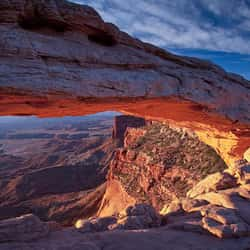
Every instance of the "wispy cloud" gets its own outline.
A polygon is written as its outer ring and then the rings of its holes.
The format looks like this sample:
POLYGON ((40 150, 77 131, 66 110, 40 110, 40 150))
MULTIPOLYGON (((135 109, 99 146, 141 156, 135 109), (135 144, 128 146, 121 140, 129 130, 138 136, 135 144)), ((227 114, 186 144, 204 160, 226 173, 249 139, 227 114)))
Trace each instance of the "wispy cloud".
POLYGON ((72 1, 92 6, 99 11, 105 21, 111 22, 116 24, 122 29, 130 34, 148 42, 151 42, 159 46, 166 48, 178 48, 203 49, 250 54, 250 0, 174 0, 160 0, 156 1, 152 0, 128 0, 124 1, 118 0, 70 0, 72 1))

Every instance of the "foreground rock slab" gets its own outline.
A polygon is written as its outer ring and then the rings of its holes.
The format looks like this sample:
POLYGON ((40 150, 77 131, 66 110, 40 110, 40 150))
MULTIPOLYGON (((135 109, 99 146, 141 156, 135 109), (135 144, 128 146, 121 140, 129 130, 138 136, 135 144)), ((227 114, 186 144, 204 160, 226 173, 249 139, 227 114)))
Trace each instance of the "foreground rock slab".
POLYGON ((135 250, 141 249, 146 250, 153 250, 151 249, 164 250, 168 249, 175 250, 196 250, 200 249, 205 250, 245 250, 249 248, 250 242, 250 238, 230 239, 226 239, 222 240, 209 235, 205 235, 189 232, 185 232, 185 234, 181 231, 171 230, 163 228, 157 229, 142 230, 130 231, 119 231, 121 230, 107 232, 86 234, 81 233, 71 229, 67 229, 49 234, 51 236, 33 242, 19 243, 10 243, 0 244, 0 250, 14 250, 18 249, 27 250, 39 250, 43 249, 50 250, 99 250, 103 249, 135 250))
POLYGON ((161 218, 157 213, 154 208, 149 205, 145 204, 137 204, 133 206, 130 206, 124 210, 120 212, 117 216, 113 216, 97 218, 93 218, 88 220, 78 220, 75 225, 79 232, 86 233, 100 232, 104 231, 113 230, 135 230, 160 227, 161 222, 161 218))
POLYGON ((0 221, 0 243, 3 242, 19 242, 35 240, 44 237, 48 235, 49 231, 49 225, 45 223, 41 222, 39 218, 31 214, 28 214, 23 216, 11 219, 0 221))

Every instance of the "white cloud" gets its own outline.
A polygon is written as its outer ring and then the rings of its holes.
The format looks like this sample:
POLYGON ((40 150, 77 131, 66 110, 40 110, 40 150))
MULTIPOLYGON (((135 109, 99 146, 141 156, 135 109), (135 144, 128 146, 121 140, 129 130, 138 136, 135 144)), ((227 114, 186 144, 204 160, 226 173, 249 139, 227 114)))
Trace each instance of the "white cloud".
POLYGON ((181 48, 203 49, 250 54, 250 35, 249 31, 250 19, 250 4, 248 0, 175 0, 136 0, 128 0, 124 1, 120 0, 70 0, 90 5, 97 9, 104 19, 106 21, 117 24, 121 29, 132 35, 162 47, 181 48))

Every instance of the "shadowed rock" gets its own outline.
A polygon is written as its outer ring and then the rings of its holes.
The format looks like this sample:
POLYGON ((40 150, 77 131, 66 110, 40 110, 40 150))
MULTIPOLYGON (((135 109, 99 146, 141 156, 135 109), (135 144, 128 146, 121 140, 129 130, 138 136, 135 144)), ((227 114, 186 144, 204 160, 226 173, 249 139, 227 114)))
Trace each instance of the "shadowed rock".
POLYGON ((116 116, 114 119, 113 131, 112 136, 113 139, 117 140, 118 144, 118 145, 123 146, 124 142, 125 133, 128 127, 129 128, 135 128, 142 127, 146 125, 146 123, 145 119, 137 117, 125 115, 120 115, 122 116, 116 116))
POLYGON ((78 220, 74 226, 81 232, 85 233, 94 232, 98 232, 110 230, 126 230, 145 229, 155 227, 159 227, 161 223, 160 216, 156 212, 150 205, 144 204, 136 204, 138 205, 128 207, 123 211, 118 214, 119 215, 106 217, 89 219, 90 220, 78 220))
POLYGON ((0 221, 0 243, 4 242, 19 241, 29 241, 38 239, 47 236, 49 232, 49 227, 47 224, 40 221, 39 218, 31 214, 28 214, 23 216, 11 219, 0 221))

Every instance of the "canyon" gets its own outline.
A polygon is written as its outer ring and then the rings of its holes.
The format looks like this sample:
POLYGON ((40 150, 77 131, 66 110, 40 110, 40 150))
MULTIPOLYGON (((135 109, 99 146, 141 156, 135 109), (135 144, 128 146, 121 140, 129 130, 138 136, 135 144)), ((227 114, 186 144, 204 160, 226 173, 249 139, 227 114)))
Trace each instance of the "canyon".
MULTIPOLYGON (((54 187, 49 181, 50 177, 65 182, 62 176, 56 177, 51 169, 61 169, 68 178, 72 179, 72 174, 65 170, 64 166, 51 167, 42 169, 46 176, 42 175, 36 170, 30 172, 31 177, 25 180, 26 189, 16 186, 16 191, 21 191, 28 195, 37 194, 37 200, 29 199, 32 215, 23 210, 18 212, 25 215, 0 221, 0 246, 4 249, 13 249, 17 247, 25 249, 62 249, 100 249, 104 247, 119 249, 126 249, 142 247, 146 249, 164 249, 166 244, 174 249, 200 248, 207 241, 206 249, 247 249, 249 242, 250 227, 249 208, 249 173, 250 167, 245 160, 238 162, 233 175, 221 157, 214 149, 200 141, 197 135, 187 130, 171 127, 166 123, 139 119, 141 126, 138 127, 138 118, 126 115, 114 117, 113 130, 108 135, 117 146, 115 131, 122 131, 126 126, 123 145, 115 149, 111 147, 115 152, 109 161, 107 182, 86 193, 86 179, 80 183, 81 192, 61 193, 54 195, 43 195, 39 190, 57 192, 63 188, 58 181, 54 187), (45 219, 39 212, 39 205, 45 212, 48 208, 50 217, 45 219), (40 187, 41 181, 46 184, 46 188, 40 187), (181 241, 176 241, 177 237, 182 237, 181 241), (144 243, 147 237, 152 240, 144 243), (218 241, 214 236, 224 239, 218 241), (99 203, 94 203, 99 196, 99 203), (75 228, 71 226, 74 220, 75 228)), ((11 203, 7 207, 9 214, 11 218, 16 207, 11 203)), ((79 177, 86 178, 90 173, 81 172, 79 177)), ((75 183, 71 182, 68 187, 73 189, 75 183)), ((78 141, 78 145, 83 149, 85 145, 78 141)), ((100 124, 97 131, 103 131, 100 124)), ((92 163, 92 173, 96 172, 92 163)), ((7 193, 12 199, 15 195, 7 193)), ((95 152, 91 152, 91 157, 95 156, 95 152)), ((23 131, 19 131, 23 137, 23 131)))
POLYGON ((33 213, 43 220, 54 220, 63 225, 72 225, 77 218, 86 216, 86 218, 95 214, 105 190, 105 178, 110 160, 116 147, 111 138, 112 131, 113 117, 116 113, 111 113, 113 112, 83 117, 69 117, 61 119, 38 119, 34 117, 14 118, 7 117, 0 125, 1 136, 0 143, 1 147, 0 160, 0 202, 0 219, 4 219, 12 217, 20 216, 24 214, 33 213))
MULTIPOLYGON (((35 115, 41 118, 87 115, 112 110, 135 117, 134 128, 124 128, 122 118, 118 118, 113 133, 113 139, 118 137, 118 148, 106 147, 112 140, 111 136, 98 142, 108 159, 104 167, 107 174, 107 183, 102 173, 101 181, 91 180, 87 190, 95 187, 95 191, 87 192, 80 181, 81 190, 72 183, 52 188, 66 188, 65 193, 51 193, 41 199, 44 191, 43 180, 49 180, 52 175, 67 179, 69 169, 64 169, 57 175, 58 167, 51 168, 51 162, 56 160, 43 155, 38 159, 48 161, 50 170, 39 169, 25 173, 25 179, 12 178, 10 187, 1 185, 1 198, 9 207, 18 204, 12 186, 19 185, 26 196, 25 207, 47 205, 54 199, 60 209, 68 199, 70 213, 63 213, 58 217, 51 217, 69 228, 49 220, 48 216, 34 215, 32 210, 22 210, 13 216, 2 216, 0 223, 0 249, 123 249, 237 249, 248 250, 250 243, 250 220, 249 216, 250 200, 250 166, 249 159, 250 137, 250 82, 240 76, 226 72, 210 62, 194 58, 177 56, 157 47, 140 41, 119 30, 115 25, 104 22, 100 15, 91 7, 72 3, 62 0, 2 0, 0 6, 0 116, 17 115, 22 116, 35 115), (72 205, 91 211, 85 215, 73 211, 72 205), (35 186, 25 185, 34 180, 35 186), (2 197, 2 190, 7 193, 2 197)), ((70 147, 77 155, 80 151, 79 142, 70 147)), ((43 131, 35 136, 48 138, 48 134, 43 131)), ((66 165, 78 160, 73 157, 69 162, 62 160, 66 165)), ((67 134, 61 140, 75 140, 67 134)), ((27 135, 21 133, 20 138, 28 140, 27 135)), ((12 213, 7 207, 2 214, 12 213)), ((84 177, 88 172, 75 174, 84 177)), ((58 143, 51 148, 63 146, 58 143)), ((33 167, 26 162, 28 169, 33 167)))

